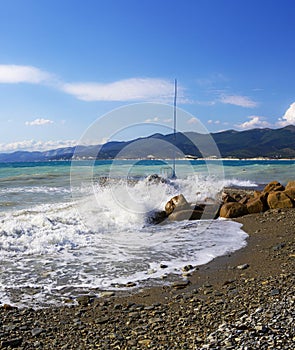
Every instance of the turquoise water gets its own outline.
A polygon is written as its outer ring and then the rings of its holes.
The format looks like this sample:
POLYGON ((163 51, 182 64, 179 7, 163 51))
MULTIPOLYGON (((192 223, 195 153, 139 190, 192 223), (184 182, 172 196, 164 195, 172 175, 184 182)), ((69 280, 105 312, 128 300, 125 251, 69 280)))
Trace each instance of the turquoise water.
POLYGON ((201 220, 197 222, 186 221, 158 226, 149 225, 147 219, 151 212, 164 209, 165 204, 172 196, 182 193, 189 202, 203 201, 206 197, 216 198, 224 186, 255 187, 273 180, 279 181, 283 184, 294 178, 295 161, 260 161, 212 160, 176 161, 177 179, 160 182, 148 182, 147 176, 156 173, 169 175, 173 166, 172 162, 152 160, 146 161, 116 160, 112 161, 90 161, 27 163, 0 163, 0 303, 8 302, 16 305, 36 306, 61 305, 64 300, 82 293, 98 293, 102 289, 119 289, 125 282, 133 281, 140 285, 151 285, 164 283, 162 278, 164 273, 181 274, 182 266, 190 264, 195 266, 206 263, 216 257, 241 248, 245 245, 247 236, 237 223, 221 220, 201 220), (159 267, 162 262, 169 267, 164 271, 159 267))

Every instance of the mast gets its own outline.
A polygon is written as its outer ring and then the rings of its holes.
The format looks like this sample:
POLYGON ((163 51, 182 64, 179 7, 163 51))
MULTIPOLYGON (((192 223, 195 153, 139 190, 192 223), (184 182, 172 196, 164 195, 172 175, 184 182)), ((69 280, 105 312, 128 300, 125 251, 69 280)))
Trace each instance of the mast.
POLYGON ((172 178, 176 178, 176 172, 175 168, 176 164, 175 158, 176 156, 175 152, 176 142, 176 116, 177 98, 177 79, 175 79, 174 86, 174 113, 173 117, 174 123, 174 144, 173 161, 173 167, 172 178))

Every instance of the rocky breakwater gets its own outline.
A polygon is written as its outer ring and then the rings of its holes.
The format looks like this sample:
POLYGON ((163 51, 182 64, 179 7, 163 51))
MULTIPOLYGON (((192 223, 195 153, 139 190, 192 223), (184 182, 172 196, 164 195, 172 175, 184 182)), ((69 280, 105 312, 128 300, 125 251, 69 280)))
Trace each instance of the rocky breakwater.
POLYGON ((265 187, 262 191, 254 191, 251 193, 247 193, 242 194, 238 190, 229 192, 225 191, 222 196, 222 200, 223 204, 221 206, 219 216, 226 218, 235 218, 243 216, 247 214, 252 214, 264 212, 270 209, 278 209, 295 208, 295 181, 289 181, 285 187, 277 181, 273 181, 268 184, 265 187))
POLYGON ((149 218, 150 223, 155 224, 165 223, 174 221, 208 219, 217 219, 218 217, 229 218, 237 218, 245 215, 265 212, 270 209, 282 209, 295 207, 295 180, 289 182, 285 187, 277 181, 273 181, 266 185, 262 191, 244 190, 240 190, 226 189, 217 199, 207 198, 201 203, 189 203, 186 199, 183 194, 176 195, 168 201, 165 206, 165 210, 152 213, 149 218))
POLYGON ((178 194, 180 195, 175 196, 168 201, 165 206, 165 210, 156 212, 151 214, 149 219, 150 223, 156 224, 163 223, 167 223, 175 221, 190 220, 210 219, 214 219, 218 218, 221 201, 210 198, 205 199, 203 203, 189 203, 186 199, 183 194, 178 194))

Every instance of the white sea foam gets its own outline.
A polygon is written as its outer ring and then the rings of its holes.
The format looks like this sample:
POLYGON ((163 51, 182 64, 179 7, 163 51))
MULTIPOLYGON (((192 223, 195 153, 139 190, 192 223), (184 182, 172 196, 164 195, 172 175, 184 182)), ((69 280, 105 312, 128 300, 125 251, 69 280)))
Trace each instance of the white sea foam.
POLYGON ((162 209, 167 200, 176 194, 183 193, 188 200, 203 199, 214 196, 225 186, 223 181, 214 181, 207 177, 197 176, 165 183, 148 183, 145 179, 129 185, 126 181, 118 181, 111 186, 103 186, 95 185, 76 189, 75 202, 54 203, 37 205, 20 210, 7 211, 0 214, 0 237, 1 267, 0 300, 7 300, 18 305, 47 305, 60 302, 69 294, 74 295, 82 289, 115 288, 129 281, 146 281, 156 283, 164 273, 180 273, 183 266, 188 264, 197 265, 204 264, 216 257, 243 247, 247 236, 240 228, 239 224, 222 220, 190 222, 186 221, 158 226, 148 225, 146 219, 149 212, 162 209), (168 267, 163 271, 159 266, 164 262, 168 267))

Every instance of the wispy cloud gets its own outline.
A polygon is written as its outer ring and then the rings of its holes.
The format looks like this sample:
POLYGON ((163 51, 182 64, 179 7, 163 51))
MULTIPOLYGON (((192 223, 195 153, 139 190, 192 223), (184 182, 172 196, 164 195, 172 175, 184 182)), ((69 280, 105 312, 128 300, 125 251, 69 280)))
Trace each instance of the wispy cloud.
POLYGON ((149 118, 144 121, 147 123, 159 122, 159 118, 157 117, 153 117, 155 118, 149 118))
POLYGON ((217 125, 221 123, 220 120, 214 120, 210 119, 206 122, 209 124, 216 124, 217 125))
POLYGON ((30 126, 39 126, 51 124, 55 123, 51 120, 42 118, 38 118, 32 121, 27 121, 26 120, 25 125, 30 126))
POLYGON ((246 96, 234 95, 228 95, 222 94, 220 97, 219 101, 224 104, 229 104, 244 107, 249 108, 253 108, 259 105, 258 104, 258 103, 246 96))
POLYGON ((241 124, 237 124, 236 126, 241 129, 261 128, 269 127, 272 125, 266 121, 264 117, 258 116, 251 116, 247 118, 251 120, 245 122, 241 124))
POLYGON ((39 84, 51 81, 54 76, 49 73, 38 68, 32 66, 14 65, 0 65, 0 83, 14 84, 18 83, 22 83, 39 84))
POLYGON ((295 102, 291 104, 285 113, 283 117, 279 118, 277 125, 282 126, 286 126, 291 124, 295 124, 295 102))
MULTIPOLYGON (((52 74, 33 66, 17 65, 0 65, 0 84, 16 84, 20 83, 48 85, 58 90, 71 95, 80 100, 87 101, 151 101, 172 102, 174 94, 174 82, 168 80, 157 78, 133 78, 106 83, 98 82, 65 82, 62 78, 58 78, 56 75, 52 74)), ((178 103, 190 103, 183 96, 184 87, 178 86, 178 103)))
POLYGON ((174 86, 172 82, 163 79, 143 78, 132 78, 104 84, 92 82, 87 83, 66 83, 61 88, 63 91, 74 96, 79 99, 85 101, 126 101, 149 100, 161 100, 166 99, 171 100, 174 93, 174 86))
POLYGON ((60 148, 65 147, 71 147, 76 145, 77 144, 77 140, 57 140, 55 141, 51 140, 47 141, 27 140, 23 140, 5 144, 4 143, 0 143, 0 152, 12 152, 21 150, 32 151, 44 151, 52 149, 60 148))

